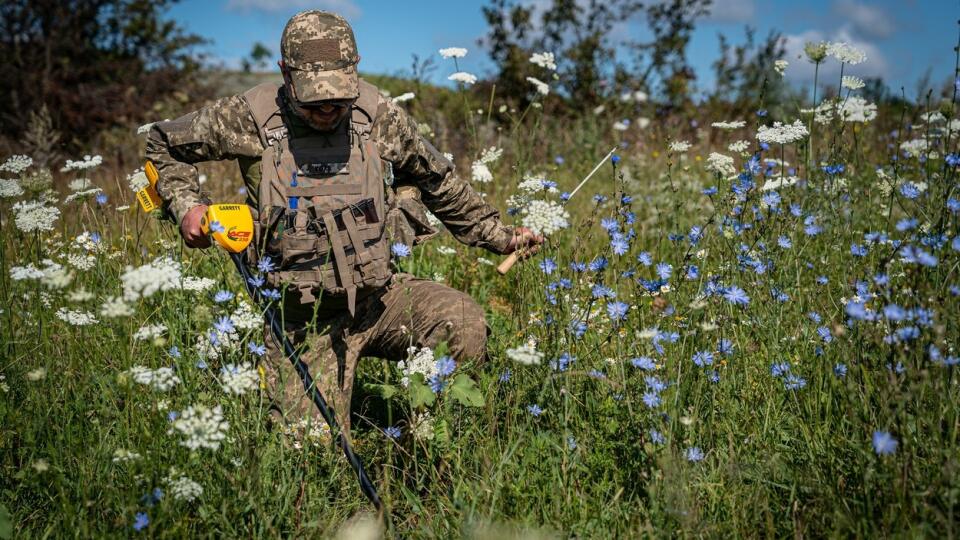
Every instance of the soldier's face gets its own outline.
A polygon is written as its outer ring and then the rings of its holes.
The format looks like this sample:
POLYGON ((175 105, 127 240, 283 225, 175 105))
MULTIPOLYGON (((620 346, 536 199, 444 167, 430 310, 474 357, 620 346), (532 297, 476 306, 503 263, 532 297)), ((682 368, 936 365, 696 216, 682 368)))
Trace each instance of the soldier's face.
POLYGON ((306 103, 302 103, 294 101, 294 108, 307 124, 320 131, 330 131, 337 127, 344 119, 348 113, 353 100, 338 100, 336 101, 325 101, 306 103))

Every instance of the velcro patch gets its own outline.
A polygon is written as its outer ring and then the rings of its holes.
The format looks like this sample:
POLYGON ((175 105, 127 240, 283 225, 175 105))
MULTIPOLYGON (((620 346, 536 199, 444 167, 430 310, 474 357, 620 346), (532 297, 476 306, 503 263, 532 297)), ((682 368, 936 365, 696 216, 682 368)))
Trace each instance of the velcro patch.
POLYGON ((323 163, 309 163, 303 164, 300 168, 300 173, 308 176, 338 174, 349 174, 349 163, 345 162, 325 162, 323 163))
POLYGON ((342 59, 339 40, 330 38, 322 38, 303 41, 298 47, 300 50, 300 61, 308 63, 317 63, 338 61, 342 59))

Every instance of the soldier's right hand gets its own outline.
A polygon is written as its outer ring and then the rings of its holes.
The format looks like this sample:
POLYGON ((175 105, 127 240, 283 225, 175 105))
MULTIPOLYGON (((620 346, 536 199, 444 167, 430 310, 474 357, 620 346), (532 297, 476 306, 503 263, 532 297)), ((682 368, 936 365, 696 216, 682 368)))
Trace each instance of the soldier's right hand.
POLYGON ((200 223, 207 210, 207 206, 201 204, 190 209, 181 220, 180 227, 181 236, 188 247, 204 249, 211 246, 210 238, 203 232, 200 223))

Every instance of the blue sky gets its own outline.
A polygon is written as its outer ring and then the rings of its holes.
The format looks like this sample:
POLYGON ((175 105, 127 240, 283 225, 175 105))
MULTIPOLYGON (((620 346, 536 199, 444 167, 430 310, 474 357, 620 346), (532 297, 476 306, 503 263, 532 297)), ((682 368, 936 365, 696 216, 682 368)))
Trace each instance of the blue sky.
MULTIPOLYGON (((916 81, 930 68, 936 84, 951 78, 960 14, 960 0, 812 0, 804 1, 714 0, 714 15, 699 24, 688 53, 702 87, 713 83, 709 65, 718 57, 717 34, 724 33, 734 44, 743 40, 743 27, 748 24, 756 28, 759 37, 778 29, 787 39, 788 78, 800 85, 812 79, 812 67, 798 56, 805 41, 820 40, 847 41, 867 51, 868 61, 851 69, 853 75, 882 77, 895 92, 903 84, 909 97, 915 95, 916 81)), ((471 51, 461 62, 461 69, 483 75, 491 72, 491 64, 479 41, 486 32, 480 1, 424 0, 405 2, 375 0, 184 0, 168 13, 190 31, 211 40, 205 51, 228 66, 236 66, 258 40, 278 54, 280 33, 288 17, 303 9, 317 8, 340 12, 353 24, 362 57, 361 71, 376 73, 399 74, 409 70, 413 53, 426 58, 442 47, 461 46, 471 51)), ((645 38, 644 21, 625 21, 615 31, 616 38, 645 38)), ((441 63, 433 78, 439 83, 454 69, 449 60, 441 63)), ((524 0, 533 6, 548 6, 551 0, 524 0)), ((827 66, 825 77, 838 76, 833 66, 827 66)))

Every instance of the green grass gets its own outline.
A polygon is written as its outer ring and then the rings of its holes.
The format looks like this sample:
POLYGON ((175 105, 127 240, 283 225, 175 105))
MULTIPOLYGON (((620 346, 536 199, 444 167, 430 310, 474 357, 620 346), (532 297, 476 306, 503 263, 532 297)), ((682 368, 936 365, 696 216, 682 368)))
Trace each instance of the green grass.
MULTIPOLYGON (((816 127, 814 144, 787 145, 785 155, 809 182, 780 189, 779 213, 763 206, 762 178, 736 202, 729 179, 717 179, 699 159, 741 137, 755 142, 753 129, 714 135, 714 149, 698 144, 683 156, 666 151, 667 134, 634 134, 617 167, 607 164, 569 205, 572 226, 552 237, 543 253, 502 278, 476 257, 497 258, 456 244, 447 233, 416 250, 402 268, 467 291, 486 307, 493 331, 488 363, 457 366, 477 382, 483 405, 467 406, 447 389, 428 407, 434 422, 429 437, 415 436, 411 392, 398 387, 396 364, 364 359, 354 402, 354 442, 387 507, 385 525, 390 536, 497 538, 522 534, 565 537, 710 536, 940 536, 956 528, 959 398, 956 373, 941 360, 957 356, 958 292, 957 212, 946 207, 957 191, 957 169, 943 158, 956 150, 956 133, 926 134, 938 155, 888 162, 889 124, 898 122, 899 111, 884 111, 883 127, 834 124, 816 127), (917 322, 849 321, 845 309, 863 280, 873 297, 860 297, 876 313, 889 304, 931 310, 917 322), (636 262, 641 251, 673 266, 668 289, 648 293, 636 278, 655 279, 654 267, 636 262), (592 299, 592 286, 601 282, 631 307, 623 321, 612 323, 606 309, 615 299, 592 299), (540 366, 518 365, 504 352, 533 338, 545 358, 540 366), (614 255, 602 218, 616 218, 620 231, 635 230, 627 254, 614 255), (711 291, 710 281, 743 288, 751 301, 739 307, 711 291), (878 455, 871 442, 875 431, 889 432, 899 443, 894 454, 878 455), (845 163, 844 183, 807 164, 813 151, 823 164, 845 163), (668 384, 653 409, 643 402, 649 374, 668 384), (770 369, 782 361, 806 384, 792 391, 770 369), (908 244, 937 258, 935 267, 902 261, 908 244), (605 271, 573 272, 570 261, 590 262, 600 255, 610 259, 605 271), (567 330, 583 309, 596 311, 581 339, 567 330), (917 326, 917 338, 888 345, 883 337, 905 326, 917 326), (899 189, 906 182, 926 182, 926 191, 911 201, 899 189), (713 365, 700 368, 691 360, 700 350, 713 353, 713 365), (566 353, 577 359, 561 372, 549 364, 566 353), (865 241, 865 232, 881 233, 904 244, 865 241), (630 363, 644 355, 657 366, 649 373, 630 363), (391 424, 402 428, 402 438, 391 442, 382 431, 391 424), (896 223, 915 216, 920 227, 899 232, 896 223), (814 216, 821 233, 805 234, 806 216, 814 216), (538 266, 548 257, 559 265, 549 277, 538 266), (387 401, 375 385, 391 385, 399 391, 387 401), (851 244, 870 246, 865 257, 851 255, 851 244), (700 225, 703 236, 692 246, 687 233, 700 225), (690 447, 702 449, 702 461, 687 460, 690 447), (730 340, 732 355, 718 352, 719 340, 730 340), (534 403, 545 412, 536 418, 526 409, 534 403), (688 265, 697 265, 698 277, 686 279, 688 265), (818 326, 830 329, 829 343, 817 333, 818 326), (778 247, 780 236, 790 237, 792 248, 778 247), (437 252, 440 245, 457 249, 453 256, 437 252), (939 363, 928 352, 932 344, 942 353, 939 363), (714 197, 700 191, 710 185, 720 188, 714 197), (569 278, 570 288, 547 286, 569 278), (772 287, 790 297, 775 301, 772 287)), ((131 195, 110 189, 111 201, 101 206, 91 200, 65 205, 54 232, 24 234, 16 228, 10 198, 0 203, 3 269, 2 340, 4 389, 0 396, 0 497, 18 537, 332 536, 358 513, 371 511, 340 455, 325 443, 299 445, 279 429, 267 429, 265 397, 255 391, 239 397, 225 394, 214 377, 223 363, 253 360, 244 348, 197 369, 194 343, 219 315, 230 313, 245 294, 224 253, 185 251, 171 226, 150 216, 114 209, 131 195), (171 289, 137 301, 130 317, 100 317, 100 304, 119 293, 126 265, 139 266, 165 254, 182 263, 183 275, 210 277, 218 284, 203 294, 171 289), (38 279, 11 280, 10 268, 51 258, 65 265, 73 237, 85 230, 103 234, 93 268, 72 271, 71 284, 54 289, 38 279), (230 427, 219 449, 188 450, 170 430, 167 414, 196 404, 221 405, 230 427), (134 366, 175 366, 182 383, 163 393, 134 382, 127 370, 134 366), (194 502, 176 501, 167 482, 172 467, 201 485, 204 491, 194 502), (97 325, 74 327, 54 315, 63 305, 97 314, 97 325), (168 329, 157 341, 133 339, 141 325, 163 323, 168 329), (233 290, 238 298, 221 305, 211 299, 217 289, 233 290), (138 534, 131 528, 139 511, 149 515, 149 525, 138 534), (137 452, 137 461, 113 462, 118 448, 137 452), (69 294, 81 287, 94 297, 74 302, 69 294), (165 495, 154 504, 148 495, 159 486, 165 495), (183 353, 179 361, 167 353, 172 345, 183 353)), ((615 141, 589 117, 555 138, 565 120, 554 120, 532 109, 522 123, 472 126, 473 152, 494 144, 505 148, 493 186, 478 186, 502 209, 524 172, 540 172, 569 191, 615 141), (566 156, 563 165, 549 164, 556 153, 566 156)), ((226 200, 238 185, 218 168, 214 192, 226 200)), ((106 188, 110 174, 93 170, 89 178, 106 188)), ((462 174, 469 174, 469 156, 457 156, 462 174)), ((263 341, 255 329, 243 339, 263 341)))

